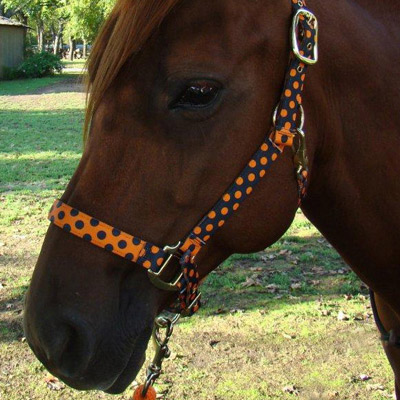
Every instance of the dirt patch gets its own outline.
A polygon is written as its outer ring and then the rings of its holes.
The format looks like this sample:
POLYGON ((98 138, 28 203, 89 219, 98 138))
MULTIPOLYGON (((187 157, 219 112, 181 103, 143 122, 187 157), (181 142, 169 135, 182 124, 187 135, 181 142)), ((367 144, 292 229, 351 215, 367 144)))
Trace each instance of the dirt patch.
POLYGON ((42 94, 63 93, 73 93, 71 92, 84 93, 85 91, 85 86, 82 77, 78 76, 78 77, 64 79, 60 82, 37 90, 32 94, 42 94))

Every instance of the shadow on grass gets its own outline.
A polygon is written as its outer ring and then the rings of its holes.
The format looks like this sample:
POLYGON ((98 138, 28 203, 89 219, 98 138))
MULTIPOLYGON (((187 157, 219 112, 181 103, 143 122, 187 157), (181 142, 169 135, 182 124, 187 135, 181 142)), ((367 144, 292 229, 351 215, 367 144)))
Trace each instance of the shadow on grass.
POLYGON ((0 300, 0 342, 12 342, 20 340, 24 335, 22 325, 22 311, 25 294, 29 286, 24 285, 22 286, 16 287, 9 291, 8 295, 0 300))
POLYGON ((320 235, 300 236, 292 234, 285 236, 275 244, 263 252, 249 255, 234 255, 224 263, 208 277, 203 286, 205 305, 204 310, 206 314, 224 313, 234 310, 250 310, 261 309, 272 304, 276 307, 280 304, 288 304, 306 301, 315 300, 322 296, 327 297, 338 297, 346 295, 355 296, 359 294, 367 295, 368 291, 366 287, 344 262, 337 253, 320 235))

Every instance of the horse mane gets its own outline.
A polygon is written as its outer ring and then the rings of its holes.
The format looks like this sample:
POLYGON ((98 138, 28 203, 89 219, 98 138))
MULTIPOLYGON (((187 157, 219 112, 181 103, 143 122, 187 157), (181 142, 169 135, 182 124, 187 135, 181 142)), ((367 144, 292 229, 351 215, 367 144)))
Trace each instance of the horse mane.
POLYGON ((140 51, 142 47, 160 25, 174 6, 182 0, 118 0, 113 10, 103 26, 93 46, 87 65, 88 72, 87 85, 87 103, 84 130, 84 142, 87 139, 93 115, 105 92, 109 88, 128 59, 140 51))

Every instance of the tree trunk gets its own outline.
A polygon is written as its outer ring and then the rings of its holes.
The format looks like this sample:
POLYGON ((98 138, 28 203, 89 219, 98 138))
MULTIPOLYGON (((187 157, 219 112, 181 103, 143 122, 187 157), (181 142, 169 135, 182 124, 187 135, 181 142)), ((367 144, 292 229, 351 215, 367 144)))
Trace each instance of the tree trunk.
POLYGON ((83 59, 86 59, 87 57, 87 42, 85 38, 83 41, 83 59))
POLYGON ((69 39, 69 60, 72 61, 74 60, 75 42, 74 40, 71 36, 69 39))
POLYGON ((64 26, 62 22, 59 22, 58 30, 59 31, 55 32, 53 47, 53 50, 55 55, 60 55, 60 50, 62 46, 62 38, 63 28, 64 26))
POLYGON ((56 56, 57 55, 59 54, 60 44, 60 39, 61 37, 58 33, 56 36, 55 34, 53 45, 53 52, 56 56))
POLYGON ((43 52, 44 50, 44 27, 42 23, 42 22, 38 24, 38 31, 37 29, 38 37, 38 50, 39 52, 43 52))

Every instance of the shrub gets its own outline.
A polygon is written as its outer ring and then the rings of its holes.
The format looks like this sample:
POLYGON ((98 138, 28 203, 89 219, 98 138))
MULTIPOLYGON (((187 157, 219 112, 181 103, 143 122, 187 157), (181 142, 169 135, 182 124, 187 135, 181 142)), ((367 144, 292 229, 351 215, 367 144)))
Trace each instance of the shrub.
POLYGON ((6 72, 5 77, 8 74, 9 78, 7 79, 28 78, 39 78, 53 75, 56 73, 61 73, 64 66, 58 56, 46 52, 42 52, 29 57, 16 69, 8 69, 8 73, 6 72))
POLYGON ((23 78, 22 74, 19 70, 18 68, 12 68, 4 66, 3 69, 3 79, 6 80, 13 80, 23 78))
POLYGON ((46 76, 50 76, 57 72, 57 73, 61 73, 64 66, 60 60, 59 57, 53 54, 42 52, 43 53, 38 53, 28 58, 19 66, 18 70, 21 71, 22 75, 27 78, 38 78, 46 76))

